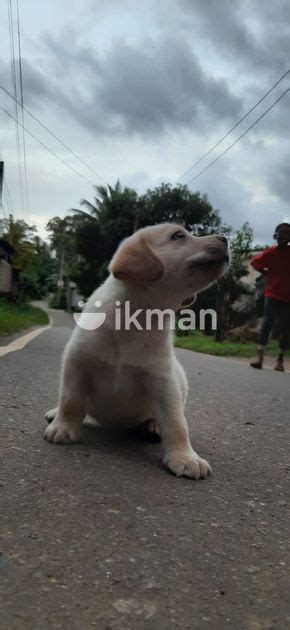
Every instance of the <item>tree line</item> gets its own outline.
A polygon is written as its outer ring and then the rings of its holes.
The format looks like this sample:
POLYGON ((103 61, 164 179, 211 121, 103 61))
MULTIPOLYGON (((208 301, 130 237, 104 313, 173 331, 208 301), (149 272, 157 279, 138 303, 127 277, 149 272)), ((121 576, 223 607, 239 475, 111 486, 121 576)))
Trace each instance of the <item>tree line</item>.
POLYGON ((65 301, 65 288, 67 283, 71 281, 75 282, 80 293, 86 298, 107 276, 109 262, 120 241, 141 227, 166 222, 175 222, 181 224, 193 234, 198 236, 217 233, 226 235, 231 241, 232 262, 230 270, 225 279, 205 296, 201 294, 199 301, 204 304, 205 299, 219 305, 222 318, 226 318, 227 309, 244 289, 240 281, 244 271, 242 261, 251 252, 253 234, 249 224, 245 223, 240 229, 235 231, 223 222, 219 211, 212 206, 206 195, 191 191, 184 185, 172 186, 166 182, 140 196, 134 189, 121 186, 119 180, 114 187, 95 186, 93 203, 83 199, 80 203, 80 208, 73 208, 63 217, 56 216, 49 221, 47 225, 49 244, 43 241, 37 236, 35 228, 22 220, 16 220, 11 216, 4 223, 4 237, 14 247, 15 253, 13 263, 20 272, 20 285, 22 293, 31 297, 42 297, 54 284, 55 294, 54 306, 63 306, 65 301))

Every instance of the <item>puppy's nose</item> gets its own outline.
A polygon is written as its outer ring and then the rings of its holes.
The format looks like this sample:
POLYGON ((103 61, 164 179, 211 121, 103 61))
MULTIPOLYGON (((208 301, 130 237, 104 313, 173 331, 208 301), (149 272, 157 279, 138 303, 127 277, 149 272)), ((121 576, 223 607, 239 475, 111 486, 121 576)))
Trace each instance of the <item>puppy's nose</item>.
POLYGON ((217 238, 223 243, 226 248, 228 245, 228 243, 227 238, 221 235, 220 234, 217 238))

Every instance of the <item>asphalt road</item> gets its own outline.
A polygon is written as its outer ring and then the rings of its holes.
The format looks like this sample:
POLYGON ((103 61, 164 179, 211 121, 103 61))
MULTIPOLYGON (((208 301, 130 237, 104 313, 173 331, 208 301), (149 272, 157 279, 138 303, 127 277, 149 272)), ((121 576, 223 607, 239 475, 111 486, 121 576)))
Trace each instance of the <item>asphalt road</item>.
POLYGON ((244 363, 179 351, 178 355, 187 370, 190 386, 187 415, 194 448, 212 464, 214 473, 210 480, 197 482, 175 478, 163 470, 160 460, 160 445, 142 442, 132 437, 113 438, 96 429, 84 429, 84 444, 71 446, 55 446, 43 441, 44 413, 55 404, 61 351, 70 333, 71 322, 68 316, 60 313, 55 318, 55 326, 42 334, 23 349, 0 358, 1 472, 1 510, 2 554, 0 558, 2 599, 0 623, 3 629, 45 629, 86 630, 91 628, 131 630, 210 629, 253 630, 260 629, 283 630, 290 628, 289 537, 289 452, 290 400, 289 375, 266 370, 255 372, 244 363))

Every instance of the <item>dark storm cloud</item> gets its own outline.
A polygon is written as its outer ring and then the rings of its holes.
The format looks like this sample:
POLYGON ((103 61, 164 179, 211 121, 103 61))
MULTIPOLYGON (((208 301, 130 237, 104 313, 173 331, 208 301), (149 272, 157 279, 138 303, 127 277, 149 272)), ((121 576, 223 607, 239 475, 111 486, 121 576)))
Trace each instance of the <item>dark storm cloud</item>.
POLYGON ((263 53, 258 44, 246 28, 241 19, 240 12, 240 6, 230 0, 224 0, 220 3, 215 0, 184 0, 180 0, 181 6, 187 10, 191 19, 188 23, 188 28, 192 28, 192 22, 195 21, 196 26, 198 21, 211 42, 218 46, 220 51, 224 51, 238 62, 240 56, 246 56, 252 58, 259 58, 263 53))
MULTIPOLYGON (((218 162, 206 177, 201 177, 194 185, 202 192, 206 191, 213 206, 220 209, 221 215, 224 222, 236 229, 241 226, 247 220, 254 229, 254 238, 256 243, 271 243, 275 225, 283 221, 290 213, 290 204, 287 198, 287 188, 284 189, 285 199, 289 206, 283 203, 283 196, 279 185, 287 186, 287 168, 281 173, 280 185, 277 178, 277 164, 271 166, 267 158, 259 156, 259 167, 256 171, 248 146, 245 158, 253 168, 254 177, 269 190, 269 199, 255 200, 253 195, 255 186, 251 189, 244 180, 245 174, 241 175, 236 163, 228 157, 223 161, 218 162)), ((289 171, 288 173, 288 191, 289 189, 289 171)))
POLYGON ((105 61, 103 69, 106 79, 99 93, 105 111, 121 116, 128 130, 156 130, 161 129, 169 124, 175 126, 187 126, 205 122, 202 112, 217 119, 225 119, 237 114, 241 104, 239 100, 231 95, 225 81, 217 80, 205 74, 197 59, 186 44, 172 40, 163 43, 159 46, 152 46, 151 42, 144 42, 143 46, 134 48, 120 42, 111 52, 105 61))
MULTIPOLYGON (((180 0, 180 25, 186 24, 187 37, 183 37, 181 29, 179 40, 173 35, 175 18, 168 13, 165 19, 167 26, 171 24, 171 36, 166 30, 166 39, 161 36, 157 41, 146 39, 133 45, 120 40, 114 40, 109 50, 98 53, 97 47, 79 45, 75 31, 69 30, 58 37, 46 34, 41 37, 44 48, 42 72, 37 67, 33 68, 28 64, 25 73, 25 88, 28 98, 39 91, 42 96, 50 97, 62 110, 67 112, 83 126, 98 133, 119 134, 130 132, 144 134, 152 131, 155 135, 169 129, 187 128, 200 135, 204 132, 208 133, 220 123, 230 123, 246 110, 251 99, 251 105, 261 94, 260 84, 270 87, 272 80, 269 73, 278 78, 290 63, 288 59, 290 6, 287 0, 277 0, 275 6, 255 0, 243 3, 226 0, 219 2, 215 0, 180 0), (238 96, 231 84, 204 71, 202 55, 193 53, 194 36, 205 39, 209 45, 216 48, 217 59, 232 63, 237 69, 241 63, 247 68, 249 89, 238 96), (259 19, 259 28, 256 33, 250 25, 259 19), (262 74, 266 67, 268 72, 266 81, 262 74), (257 68, 262 71, 256 76, 257 68)), ((273 133, 283 133, 288 119, 288 104, 286 99, 279 104, 279 117, 273 119, 273 133)))
MULTIPOLYGON (((87 19, 92 18, 92 30, 87 34, 86 23, 72 18, 73 27, 61 32, 58 27, 41 36, 35 43, 35 62, 23 60, 24 89, 26 105, 37 115, 40 108, 45 107, 45 122, 70 144, 94 161, 96 152, 101 162, 103 145, 106 176, 110 181, 111 167, 110 154, 124 146, 120 172, 126 183, 142 189, 168 179, 169 172, 173 180, 205 152, 203 141, 207 148, 221 136, 262 96, 290 65, 289 51, 290 33, 290 0, 169 0, 147 0, 145 14, 140 5, 132 0, 112 0, 114 4, 101 1, 108 20, 101 25, 99 3, 84 2, 87 19), (118 14, 111 24, 110 17, 116 6, 118 14), (133 31, 137 12, 137 33, 133 31), (138 133, 138 148, 133 140, 138 133)), ((287 216, 290 193, 290 179, 287 167, 289 150, 289 93, 237 146, 191 185, 192 189, 207 192, 213 205, 220 209, 224 220, 236 228, 247 219, 254 226, 256 240, 270 242, 274 225, 287 216)), ((250 125, 290 84, 290 76, 228 139, 229 143, 250 125)), ((0 61, 0 80, 11 90, 10 65, 0 61)), ((226 142, 190 174, 195 175, 226 147, 226 142)), ((114 178, 118 177, 119 164, 115 162, 114 178)))
MULTIPOLYGON (((215 79, 203 70, 202 64, 184 39, 179 41, 173 36, 157 42, 148 39, 134 45, 116 39, 109 50, 98 55, 96 48, 79 46, 73 33, 67 33, 65 38, 44 37, 50 76, 54 78, 53 100, 62 110, 66 112, 82 126, 98 134, 103 133, 107 136, 134 133, 157 138, 165 130, 187 129, 194 134, 205 137, 221 123, 229 125, 247 110, 249 94, 244 94, 245 102, 232 94, 224 80, 215 79)), ((231 54, 233 63, 242 59, 247 66, 249 86, 253 85, 255 64, 265 63, 263 55, 268 54, 259 34, 259 41, 252 37, 235 4, 226 2, 217 8, 217 3, 208 0, 206 4, 209 9, 205 12, 201 2, 197 1, 193 3, 207 19, 206 27, 209 38, 212 29, 224 55, 231 54)), ((282 176, 280 170, 272 169, 271 176, 266 182, 264 165, 271 164, 272 160, 269 149, 263 145, 263 138, 283 136, 289 128, 289 95, 251 132, 251 138, 261 138, 261 147, 250 144, 243 149, 249 161, 254 160, 256 170, 260 164, 260 176, 270 190, 284 202, 287 183, 281 181, 282 176)), ((224 187, 214 171, 210 169, 208 178, 195 182, 194 187, 203 183, 209 191, 219 189, 224 193, 217 198, 222 207, 222 199, 235 199, 235 218, 247 216, 250 220, 251 201, 247 198, 246 208, 237 203, 237 189, 239 185, 234 178, 224 187)), ((225 215, 232 205, 226 201, 225 215)), ((249 123, 257 117, 255 112, 249 123)), ((243 200, 247 194, 243 187, 243 200)), ((255 103, 255 93, 250 97, 255 103)), ((277 25, 280 18, 274 16, 277 25)), ((280 92, 287 86, 281 85, 280 92)), ((262 95, 261 87, 257 97, 262 95)), ((265 22, 264 16, 260 24, 265 22)), ((270 87, 272 79, 266 87, 270 87)))
POLYGON ((290 174, 289 157, 285 155, 285 158, 277 164, 275 169, 269 169, 267 176, 267 180, 270 191, 274 193, 278 197, 284 201, 288 206, 290 215, 290 174))
POLYGON ((49 73, 55 80, 54 98, 57 103, 68 110, 83 126, 99 132, 114 133, 160 133, 166 128, 191 127, 193 131, 200 132, 203 125, 208 128, 218 121, 229 120, 238 115, 241 109, 241 100, 232 95, 225 81, 206 74, 188 45, 173 39, 156 44, 151 40, 146 40, 133 46, 121 41, 115 41, 110 50, 98 56, 92 49, 79 47, 47 36, 45 42, 48 52, 49 73))
MULTIPOLYGON (((91 70, 94 72, 100 72, 100 65, 93 48, 89 46, 81 46, 78 44, 77 35, 75 30, 70 29, 59 38, 54 37, 48 33, 44 33, 42 40, 48 54, 48 61, 57 73, 61 75, 65 71, 73 67, 79 71, 83 65, 85 71, 91 70)), ((77 81, 77 76, 75 76, 75 81, 77 81)))
MULTIPOLYGON (((40 72, 36 66, 23 59, 22 62, 22 68, 24 80, 24 87, 26 100, 27 104, 34 102, 40 103, 42 98, 47 98, 51 92, 51 82, 48 77, 46 78, 44 74, 40 72)), ((11 67, 10 62, 5 62, 0 60, 0 84, 12 93, 13 90, 11 84, 11 67)), ((4 103, 5 101, 1 99, 1 103, 4 103)))
MULTIPOLYGON (((180 28, 170 10, 165 18, 167 29, 157 41, 146 39, 133 45, 121 40, 114 40, 110 49, 99 53, 97 47, 80 45, 75 31, 69 30, 58 37, 47 34, 42 35, 45 54, 43 58, 43 72, 29 67, 25 77, 27 94, 41 92, 42 96, 50 97, 63 111, 68 113, 84 127, 94 132, 107 134, 137 133, 141 134, 152 133, 157 134, 169 129, 187 128, 194 134, 207 134, 221 123, 230 124, 254 102, 272 83, 272 77, 277 80, 290 63, 288 59, 290 6, 287 0, 277 0, 275 5, 254 0, 244 2, 207 0, 179 0, 179 20, 181 27, 179 39, 173 33, 180 28), (237 70, 242 65, 247 74, 247 85, 241 96, 235 91, 232 84, 205 71, 202 55, 193 53, 195 36, 206 41, 208 46, 215 49, 214 69, 219 58, 222 62, 231 63, 237 70)), ((279 104, 279 116, 272 117, 272 133, 283 134, 288 121, 288 98, 279 104)), ((260 134, 260 125, 254 132, 260 134)))
MULTIPOLYGON (((183 26, 189 29, 196 28, 216 51, 217 55, 227 61, 234 63, 236 67, 243 66, 249 77, 258 71, 269 73, 284 71, 290 67, 289 54, 290 20, 290 5, 288 0, 276 0, 272 3, 259 0, 245 0, 244 2, 229 0, 218 1, 214 0, 179 0, 181 8, 186 11, 187 19, 186 23, 183 16, 183 26)), ((256 80, 260 81, 262 77, 258 75, 256 80)))

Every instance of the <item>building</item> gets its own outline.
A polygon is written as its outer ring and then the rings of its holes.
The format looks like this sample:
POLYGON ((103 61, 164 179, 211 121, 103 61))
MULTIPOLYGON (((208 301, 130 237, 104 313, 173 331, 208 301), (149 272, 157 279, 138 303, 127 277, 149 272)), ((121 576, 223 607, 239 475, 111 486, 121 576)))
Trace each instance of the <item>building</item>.
POLYGON ((245 269, 245 276, 241 277, 241 282, 250 290, 255 294, 257 283, 259 284, 259 279, 261 278, 261 274, 252 267, 251 262, 255 256, 262 253, 265 248, 257 249, 252 251, 250 256, 244 260, 243 265, 245 269))
POLYGON ((12 266, 12 258, 15 251, 13 247, 4 239, 0 238, 0 294, 7 294, 14 293, 17 289, 17 274, 12 266))
POLYGON ((244 258, 243 265, 245 271, 245 275, 241 277, 240 281, 245 288, 246 292, 239 297, 232 305, 233 310, 238 313, 250 314, 255 313, 258 300, 262 297, 264 290, 265 280, 264 276, 259 273, 252 267, 251 262, 254 257, 263 251, 263 248, 258 250, 253 250, 248 258, 244 258))

